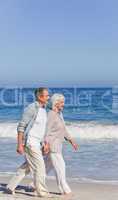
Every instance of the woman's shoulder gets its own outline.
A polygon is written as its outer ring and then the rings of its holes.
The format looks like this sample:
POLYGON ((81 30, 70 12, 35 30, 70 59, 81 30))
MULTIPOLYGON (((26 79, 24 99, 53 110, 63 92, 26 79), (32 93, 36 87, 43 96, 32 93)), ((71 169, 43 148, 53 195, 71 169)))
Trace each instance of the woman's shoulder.
POLYGON ((51 110, 49 110, 48 113, 48 117, 51 117, 52 115, 52 117, 57 115, 57 113, 55 111, 51 110))

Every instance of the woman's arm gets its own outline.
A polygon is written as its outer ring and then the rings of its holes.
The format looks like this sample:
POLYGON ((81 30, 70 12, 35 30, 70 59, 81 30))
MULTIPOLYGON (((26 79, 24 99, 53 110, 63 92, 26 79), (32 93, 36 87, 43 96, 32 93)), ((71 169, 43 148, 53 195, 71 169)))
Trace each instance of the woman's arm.
POLYGON ((72 146, 75 150, 78 150, 79 146, 73 139, 69 140, 68 140, 72 146))
POLYGON ((64 129, 63 132, 64 130, 64 136, 65 140, 69 141, 70 140, 72 139, 71 135, 68 133, 65 123, 63 116, 63 114, 61 112, 60 115, 63 125, 64 129))
POLYGON ((44 139, 45 142, 50 143, 56 138, 56 135, 54 129, 55 129, 55 125, 56 113, 55 113, 51 111, 48 113, 46 128, 44 139))
POLYGON ((55 113, 51 111, 49 111, 47 119, 46 130, 43 143, 43 149, 42 147, 43 153, 44 155, 49 153, 50 149, 50 145, 53 143, 57 136, 55 130, 54 132, 55 126, 55 124, 56 120, 55 122, 56 117, 56 113, 55 113))
POLYGON ((78 150, 79 145, 77 144, 68 132, 66 127, 64 119, 62 113, 61 116, 64 126, 64 136, 65 140, 66 140, 72 145, 75 150, 78 150))

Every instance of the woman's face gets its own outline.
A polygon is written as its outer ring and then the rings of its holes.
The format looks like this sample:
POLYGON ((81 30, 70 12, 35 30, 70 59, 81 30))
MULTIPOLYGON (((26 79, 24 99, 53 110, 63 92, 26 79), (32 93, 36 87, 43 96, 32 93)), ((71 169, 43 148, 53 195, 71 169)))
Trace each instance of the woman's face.
POLYGON ((60 100, 56 105, 56 106, 59 111, 63 110, 64 106, 64 100, 60 100))

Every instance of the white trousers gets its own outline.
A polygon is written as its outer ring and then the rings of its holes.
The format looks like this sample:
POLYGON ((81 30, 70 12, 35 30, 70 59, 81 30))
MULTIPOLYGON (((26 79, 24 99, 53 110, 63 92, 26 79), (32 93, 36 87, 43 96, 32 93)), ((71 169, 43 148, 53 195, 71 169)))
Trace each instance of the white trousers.
POLYGON ((19 183, 25 176, 31 172, 32 172, 34 184, 35 187, 38 195, 44 195, 49 192, 48 191, 45 183, 45 179, 46 175, 45 168, 44 160, 42 154, 42 150, 41 152, 40 148, 28 147, 26 147, 25 152, 26 162, 22 164, 8 184, 7 187, 13 191, 19 183))
MULTIPOLYGON (((62 154, 58 153, 49 153, 44 159, 46 171, 47 175, 53 168, 56 176, 56 178, 57 184, 61 193, 70 193, 71 191, 71 190, 67 183, 66 179, 65 164, 62 154)), ((30 173, 30 168, 28 162, 26 161, 19 167, 16 173, 9 182, 7 186, 7 188, 11 189, 13 191, 21 181, 24 177, 30 173)), ((41 173, 41 171, 39 171, 39 176, 41 173)), ((35 183, 33 183, 34 185, 35 187, 35 183)))
POLYGON ((50 155, 49 155, 54 169, 56 176, 57 184, 61 193, 63 194, 66 193, 70 193, 71 191, 70 187, 68 185, 66 180, 66 176, 65 163, 63 157, 61 153, 50 153, 50 155))

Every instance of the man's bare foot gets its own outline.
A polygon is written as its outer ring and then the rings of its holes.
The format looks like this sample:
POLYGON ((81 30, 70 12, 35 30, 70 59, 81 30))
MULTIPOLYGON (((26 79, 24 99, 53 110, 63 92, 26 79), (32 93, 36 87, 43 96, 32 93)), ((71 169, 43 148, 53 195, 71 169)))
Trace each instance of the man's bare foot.
POLYGON ((12 195, 15 195, 15 191, 10 190, 12 189, 6 188, 5 193, 12 195))

